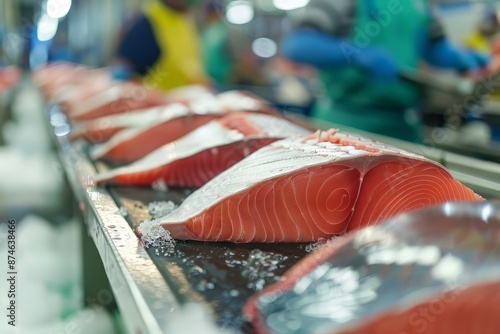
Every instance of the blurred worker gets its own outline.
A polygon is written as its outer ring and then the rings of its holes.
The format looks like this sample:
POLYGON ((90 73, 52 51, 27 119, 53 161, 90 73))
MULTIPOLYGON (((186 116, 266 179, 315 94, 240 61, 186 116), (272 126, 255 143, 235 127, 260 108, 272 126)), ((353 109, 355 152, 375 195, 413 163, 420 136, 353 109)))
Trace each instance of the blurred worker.
POLYGON ((496 10, 493 8, 487 8, 478 26, 474 32, 468 36, 464 44, 466 48, 487 54, 490 54, 492 49, 492 43, 495 36, 500 30, 500 22, 499 22, 496 10))
POLYGON ((112 71, 115 78, 124 79, 130 79, 135 74, 143 77, 145 85, 169 91, 174 88, 191 84, 206 84, 207 80, 202 64, 198 33, 195 24, 188 11, 190 7, 198 2, 198 0, 151 0, 146 3, 143 13, 135 22, 131 28, 124 35, 117 51, 117 58, 112 66, 112 71))
POLYGON ((202 34, 204 59, 207 72, 219 89, 232 89, 239 85, 259 86, 267 84, 267 80, 261 60, 252 50, 251 45, 253 39, 250 32, 246 30, 238 29, 234 27, 230 28, 224 18, 225 5, 219 0, 210 0, 205 7, 205 23, 202 34))
POLYGON ((205 22, 202 33, 204 63, 207 73, 214 82, 219 85, 224 85, 232 81, 234 73, 234 59, 231 54, 229 44, 229 30, 223 17, 224 13, 224 5, 219 1, 209 1, 205 7, 205 22))
POLYGON ((433 66, 450 69, 462 72, 474 71, 486 65, 488 61, 486 57, 454 47, 445 37, 441 25, 433 18, 427 0, 311 0, 299 22, 298 29, 286 38, 283 45, 283 53, 291 60, 312 65, 319 69, 326 95, 321 98, 313 113, 314 117, 367 131, 391 136, 411 141, 418 141, 420 137, 420 119, 415 111, 419 101, 419 92, 416 86, 401 80, 399 76, 402 70, 412 69, 416 70, 422 60, 433 66))

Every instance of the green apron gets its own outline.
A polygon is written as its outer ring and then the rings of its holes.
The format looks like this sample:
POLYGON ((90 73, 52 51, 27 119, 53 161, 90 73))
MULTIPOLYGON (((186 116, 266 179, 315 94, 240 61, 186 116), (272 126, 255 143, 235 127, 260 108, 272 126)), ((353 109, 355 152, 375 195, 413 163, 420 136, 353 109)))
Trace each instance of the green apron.
POLYGON ((227 27, 224 21, 213 23, 206 27, 202 33, 202 39, 204 50, 204 64, 207 72, 213 81, 218 84, 222 85, 230 83, 233 66, 233 61, 229 58, 227 49, 228 31, 227 27))
MULTIPOLYGON (((405 111, 415 107, 418 103, 419 95, 416 87, 402 81, 386 82, 376 79, 365 69, 360 68, 353 64, 336 69, 321 69, 320 74, 325 90, 325 96, 319 100, 312 114, 315 118, 368 131, 411 141, 418 140, 420 131, 420 123, 417 119, 405 116, 405 111)), ((362 43, 353 42, 353 46, 363 53, 363 47, 383 47, 392 55, 400 67, 411 68, 417 68, 420 61, 418 46, 418 39, 427 29, 432 20, 426 0, 357 0, 357 7, 351 40, 360 42, 360 35, 362 43), (381 16, 373 15, 373 10, 380 13, 385 13, 384 26, 380 25, 381 16), (391 13, 388 8, 391 2, 393 6, 391 13), (396 11, 394 4, 399 4, 396 11)))

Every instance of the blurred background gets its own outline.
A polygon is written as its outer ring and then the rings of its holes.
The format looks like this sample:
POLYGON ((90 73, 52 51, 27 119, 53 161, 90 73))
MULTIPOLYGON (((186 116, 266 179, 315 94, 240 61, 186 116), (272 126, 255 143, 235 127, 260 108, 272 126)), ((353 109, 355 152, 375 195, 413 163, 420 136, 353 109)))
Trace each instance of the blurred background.
MULTIPOLYGON (((45 118, 43 97, 30 81, 30 72, 42 67, 50 62, 67 61, 114 70, 121 41, 140 16, 143 0, 0 0, 0 258, 6 258, 6 220, 11 219, 18 221, 19 245, 19 262, 22 290, 19 301, 21 330, 16 332, 0 323, 0 333, 62 333, 68 324, 76 324, 82 333, 123 333, 119 316, 101 265, 96 261, 84 263, 80 252, 87 252, 99 258, 74 207, 62 167, 49 137, 45 118), (90 282, 82 277, 85 270, 94 277, 90 282)), ((314 67, 291 61, 282 55, 282 43, 312 0, 205 0, 199 1, 191 8, 201 39, 201 51, 205 68, 210 78, 210 84, 215 90, 246 89, 272 102, 279 110, 297 117, 308 117, 326 93, 318 72, 314 67)), ((500 104, 497 91, 500 81, 491 76, 486 77, 492 88, 477 98, 477 85, 483 81, 465 80, 463 76, 448 71, 423 69, 420 73, 406 78, 424 92, 418 104, 424 125, 421 141, 425 144, 500 163, 500 104)), ((494 56, 494 38, 499 31, 500 1, 470 1, 436 0, 428 2, 441 23, 447 37, 453 44, 468 48, 474 39, 488 42, 481 52, 494 56), (488 19, 494 21, 493 33, 482 39, 476 35, 488 19)), ((3 291, 0 296, 0 304, 3 309, 5 301, 3 291)), ((0 279, 0 292, 4 290, 5 281, 0 279)))
MULTIPOLYGON (((199 0, 191 10, 195 16, 202 40, 206 70, 219 90, 238 88, 248 89, 271 101, 283 110, 309 115, 314 104, 323 93, 324 89, 313 68, 288 61, 281 55, 282 39, 294 29, 294 25, 311 0, 199 0)), ((26 70, 32 70, 54 61, 69 61, 97 67, 109 66, 116 57, 120 42, 136 22, 144 2, 140 0, 45 0, 41 1, 27 0, 2 0, 0 4, 0 65, 17 65, 26 70)), ((455 0, 428 0, 429 4, 441 23, 449 40, 456 45, 466 45, 468 40, 478 29, 487 16, 498 9, 498 1, 492 0, 465 1, 455 0)), ((447 108, 455 102, 449 100, 458 97, 448 94, 444 99, 448 99, 443 107, 443 94, 433 87, 423 103, 428 124, 434 127, 446 128, 443 120, 433 114, 434 108, 447 108)), ((473 136, 483 143, 493 136, 496 140, 498 136, 496 126, 493 133, 473 136)), ((430 129, 427 136, 435 136, 432 140, 441 142, 443 135, 430 129)), ((457 139, 453 133, 447 133, 450 143, 457 139)), ((445 88, 456 89, 448 82, 444 82, 445 88)), ((493 130, 484 126, 484 131, 493 130)))

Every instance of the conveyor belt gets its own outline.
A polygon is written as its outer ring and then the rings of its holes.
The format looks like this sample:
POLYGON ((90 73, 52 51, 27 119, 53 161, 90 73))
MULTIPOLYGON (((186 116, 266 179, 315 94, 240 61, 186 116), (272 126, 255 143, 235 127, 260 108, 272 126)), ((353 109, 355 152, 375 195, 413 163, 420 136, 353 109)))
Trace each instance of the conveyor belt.
MULTIPOLYGON (((151 218, 148 209, 148 203, 170 201, 179 204, 186 195, 186 189, 170 189, 166 191, 155 191, 149 188, 117 187, 95 188, 90 180, 96 171, 96 166, 87 158, 88 148, 84 142, 69 144, 66 135, 55 136, 61 159, 91 235, 99 251, 125 323, 130 333, 164 333, 168 327, 167 322, 183 304, 189 302, 198 302, 206 305, 215 321, 221 328, 227 327, 242 333, 250 333, 240 314, 242 306, 249 297, 264 286, 275 281, 289 268, 307 253, 305 244, 237 244, 229 243, 177 242, 174 249, 145 249, 133 232, 140 223, 151 218)), ((53 106, 50 113, 55 122, 55 132, 63 133, 66 125, 61 121, 65 117, 53 106)))
MULTIPOLYGON (((53 105, 49 110, 50 121, 61 160, 91 235, 99 251, 125 323, 130 333, 163 333, 167 331, 169 321, 185 302, 198 302, 206 305, 216 323, 221 327, 228 327, 243 333, 250 333, 240 314, 242 305, 255 291, 272 282, 307 253, 305 244, 238 244, 224 243, 178 242, 175 248, 159 249, 145 249, 132 231, 139 223, 151 217, 147 208, 149 203, 156 201, 172 201, 179 204, 186 195, 186 189, 171 189, 163 191, 141 188, 119 187, 95 188, 91 181, 96 169, 87 156, 88 145, 82 142, 71 144, 67 140, 68 128, 64 115, 53 105), (121 206, 126 209, 125 218, 120 211, 121 206)), ((500 186, 491 180, 479 178, 477 169, 485 166, 476 160, 461 160, 440 150, 416 146, 402 142, 391 142, 408 150, 430 157, 455 169, 455 174, 462 182, 467 177, 466 183, 484 196, 499 197, 500 186)), ((493 179, 499 174, 497 166, 487 165, 490 169, 481 171, 493 179)))

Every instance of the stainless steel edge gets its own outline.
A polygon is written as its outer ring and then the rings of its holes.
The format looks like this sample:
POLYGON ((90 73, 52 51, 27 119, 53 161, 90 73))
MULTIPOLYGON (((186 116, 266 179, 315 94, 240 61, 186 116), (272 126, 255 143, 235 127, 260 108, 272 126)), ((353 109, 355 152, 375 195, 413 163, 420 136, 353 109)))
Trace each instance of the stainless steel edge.
MULTIPOLYGON (((119 209, 111 196, 105 189, 94 187, 92 177, 95 172, 93 167, 87 159, 78 143, 74 144, 69 143, 66 136, 55 136, 62 169, 66 173, 73 191, 76 197, 88 228, 88 232, 94 241, 100 255, 127 330, 131 333, 164 333, 167 323, 167 319, 179 306, 178 302, 158 269, 123 216, 119 213, 119 209)), ((105 290, 102 296, 95 296, 98 300, 105 297, 105 290)))
POLYGON ((454 153, 446 152, 444 159, 446 167, 452 170, 472 175, 478 177, 480 177, 493 182, 500 182, 500 165, 497 163, 486 161, 468 157, 454 153))
POLYGON ((496 199, 500 198, 500 183, 483 179, 472 175, 452 170, 450 172, 453 177, 465 185, 469 187, 481 195, 487 198, 496 199))

